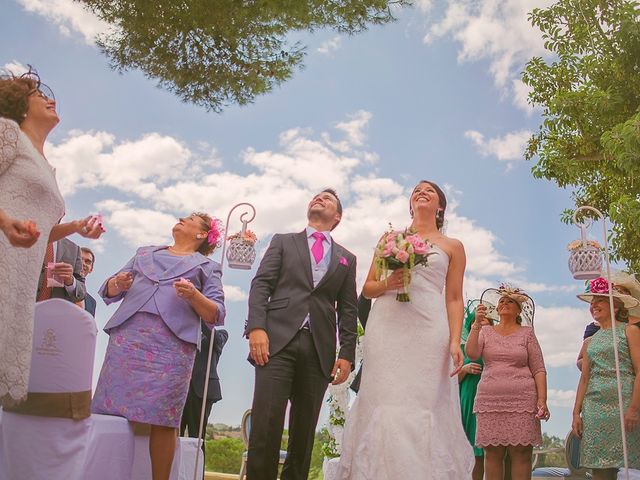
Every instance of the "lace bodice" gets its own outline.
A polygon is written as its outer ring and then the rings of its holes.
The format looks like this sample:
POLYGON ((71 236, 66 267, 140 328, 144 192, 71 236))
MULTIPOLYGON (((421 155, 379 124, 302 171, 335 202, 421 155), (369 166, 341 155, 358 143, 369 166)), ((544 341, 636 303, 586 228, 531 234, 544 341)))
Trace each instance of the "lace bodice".
POLYGON ((36 291, 49 232, 64 214, 64 203, 55 180, 55 170, 36 150, 29 139, 20 129, 17 123, 0 117, 0 207, 8 216, 21 220, 34 220, 41 235, 36 244, 28 249, 12 247, 4 235, 0 233, 0 284, 4 288, 0 310, 0 343, 0 399, 8 395, 12 400, 20 399, 26 395, 31 354, 33 319, 36 291))

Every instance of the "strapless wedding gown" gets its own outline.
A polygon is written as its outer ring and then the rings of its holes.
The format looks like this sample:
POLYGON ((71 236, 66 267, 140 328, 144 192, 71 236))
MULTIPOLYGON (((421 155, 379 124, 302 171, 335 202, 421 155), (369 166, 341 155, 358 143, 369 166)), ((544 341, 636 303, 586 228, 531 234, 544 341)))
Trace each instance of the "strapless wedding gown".
POLYGON ((461 417, 457 378, 448 376, 453 369, 449 349, 449 330, 443 290, 449 263, 448 254, 434 246, 435 254, 430 256, 428 265, 414 268, 409 289, 411 301, 406 303, 395 301, 396 292, 388 292, 374 302, 368 319, 364 344, 364 364, 362 380, 359 393, 347 416, 342 443, 342 453, 337 472, 337 480, 470 480, 474 461, 473 452, 464 432, 461 417))

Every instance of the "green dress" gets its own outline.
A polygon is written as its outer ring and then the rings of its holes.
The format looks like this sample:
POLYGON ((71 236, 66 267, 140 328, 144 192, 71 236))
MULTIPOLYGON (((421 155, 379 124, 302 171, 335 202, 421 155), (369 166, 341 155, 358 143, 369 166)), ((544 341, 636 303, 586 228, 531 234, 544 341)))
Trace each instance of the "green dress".
MULTIPOLYGON (((624 466, 617 389, 612 333, 612 329, 601 329, 593 335, 587 348, 587 356, 590 368, 590 377, 583 403, 582 414, 584 431, 582 440, 580 466, 587 468, 603 469, 610 468, 620 468, 624 466)), ((618 322, 616 326, 621 378, 623 403, 626 411, 630 403, 635 378, 625 331, 626 324, 618 322)), ((630 468, 640 468, 640 428, 632 432, 627 432, 627 449, 630 468)))
MULTIPOLYGON (((459 384, 461 411, 463 426, 467 437, 473 447, 474 452, 474 456, 483 456, 483 449, 475 446, 476 420, 476 415, 472 412, 478 384, 482 375, 467 374, 459 384)), ((467 356, 464 349, 465 345, 461 345, 464 355, 464 365, 472 362, 467 356)), ((479 359, 473 363, 483 364, 482 359, 479 359)))

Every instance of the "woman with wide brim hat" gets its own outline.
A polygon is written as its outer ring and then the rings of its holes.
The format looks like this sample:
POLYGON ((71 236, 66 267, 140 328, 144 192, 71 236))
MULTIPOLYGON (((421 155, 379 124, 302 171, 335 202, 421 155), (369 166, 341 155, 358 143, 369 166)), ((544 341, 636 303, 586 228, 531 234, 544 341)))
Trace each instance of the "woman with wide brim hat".
MULTIPOLYGON (((620 271, 611 271, 610 280, 614 285, 616 290, 620 293, 631 296, 640 302, 640 284, 633 274, 620 271)), ((629 324, 635 324, 640 323, 640 306, 628 308, 629 324)), ((601 328, 595 321, 591 321, 585 328, 583 336, 583 341, 592 336, 601 328)), ((578 369, 581 370, 586 344, 583 343, 576 362, 578 369)), ((586 294, 589 294, 590 282, 587 282, 586 294)), ((602 273, 601 277, 606 278, 606 273, 602 273)))
POLYGON ((624 423, 627 441, 628 467, 636 469, 640 467, 640 381, 637 374, 640 370, 640 325, 628 325, 629 310, 640 305, 639 301, 602 277, 590 281, 587 293, 576 295, 579 299, 589 303, 592 317, 600 325, 600 329, 590 338, 585 341, 585 354, 573 412, 572 430, 581 440, 581 467, 592 469, 594 480, 612 480, 616 478, 618 469, 624 466, 622 451, 622 441, 614 349, 613 322, 617 321, 615 328, 624 411, 624 423), (612 320, 609 302, 610 287, 614 303, 614 317, 612 320))
POLYGON ((533 300, 523 290, 502 284, 499 288, 487 289, 482 296, 482 304, 478 306, 473 324, 466 345, 465 352, 472 361, 482 357, 484 364, 484 370, 478 386, 474 408, 477 422, 475 444, 484 449, 485 455, 484 467, 486 480, 503 480, 504 459, 507 452, 511 460, 511 476, 514 480, 530 478, 533 446, 542 444, 540 419, 548 420, 550 414, 546 403, 547 397, 546 371, 541 350, 532 327, 535 308, 533 300), (483 304, 488 301, 495 304, 500 321, 492 327, 486 317, 487 307, 483 304))

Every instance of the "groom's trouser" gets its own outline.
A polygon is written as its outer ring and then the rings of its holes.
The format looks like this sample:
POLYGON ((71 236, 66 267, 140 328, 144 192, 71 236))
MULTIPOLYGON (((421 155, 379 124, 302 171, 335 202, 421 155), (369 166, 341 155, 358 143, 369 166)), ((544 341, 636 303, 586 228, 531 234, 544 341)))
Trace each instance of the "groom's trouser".
POLYGON ((308 476, 316 426, 326 389, 328 385, 328 379, 322 371, 310 331, 302 328, 286 347, 269 359, 267 365, 255 367, 255 388, 252 409, 247 468, 247 480, 276 480, 278 467, 279 454, 287 403, 291 401, 289 417, 289 435, 286 460, 281 475, 281 480, 306 480, 308 476))

